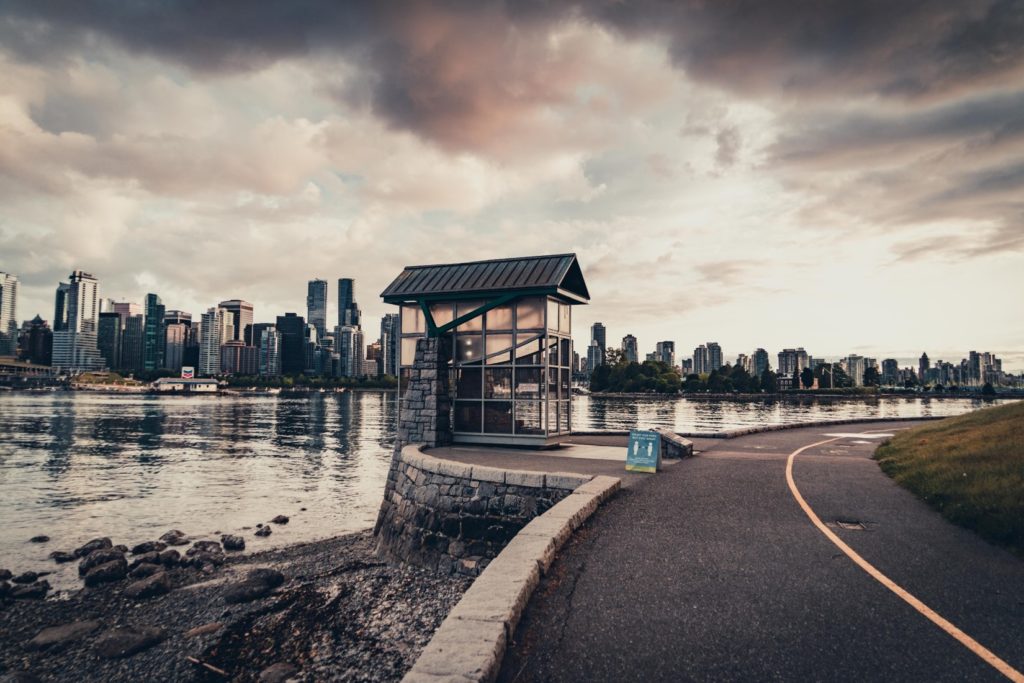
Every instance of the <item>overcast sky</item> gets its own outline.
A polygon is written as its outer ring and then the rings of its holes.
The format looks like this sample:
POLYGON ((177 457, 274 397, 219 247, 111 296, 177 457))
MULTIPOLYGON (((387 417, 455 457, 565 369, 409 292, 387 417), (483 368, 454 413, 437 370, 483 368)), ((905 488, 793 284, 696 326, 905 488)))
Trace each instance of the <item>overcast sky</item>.
POLYGON ((54 287, 74 268, 97 274, 104 296, 140 302, 152 290, 170 307, 198 313, 226 298, 253 301, 259 321, 290 310, 305 314, 305 283, 316 276, 331 281, 329 324, 334 325, 337 277, 352 277, 373 338, 384 307, 377 295, 404 265, 572 251, 578 255, 594 301, 574 312, 577 346, 586 344, 593 320, 606 322, 610 344, 633 332, 646 353, 661 339, 674 339, 681 358, 709 339, 721 343, 729 361, 739 352, 802 345, 813 355, 929 356, 956 362, 971 349, 996 351, 1013 370, 1024 364, 1024 1, 980 1, 522 2, 160 2, 5 0, 0 9, 0 268, 22 278, 18 318, 52 317, 54 287))

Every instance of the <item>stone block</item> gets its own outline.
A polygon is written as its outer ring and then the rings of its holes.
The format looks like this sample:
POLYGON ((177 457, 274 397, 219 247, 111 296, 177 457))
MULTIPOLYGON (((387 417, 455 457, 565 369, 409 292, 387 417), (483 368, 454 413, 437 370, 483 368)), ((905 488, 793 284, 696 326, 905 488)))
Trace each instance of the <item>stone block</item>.
POLYGON ((472 466, 472 478, 476 480, 498 483, 505 483, 505 470, 491 467, 481 466, 472 466))
POLYGON ((572 473, 565 473, 558 472, 554 473, 545 473, 545 485, 549 488, 568 490, 573 490, 585 483, 591 480, 591 477, 572 473))
POLYGON ((600 503, 603 503, 621 489, 621 480, 615 477, 603 476, 598 476, 577 488, 572 495, 596 495, 600 503))
POLYGON ((446 618, 403 681, 429 680, 429 676, 439 677, 443 680, 456 681, 463 679, 474 681, 491 681, 495 679, 507 644, 506 628, 503 622, 451 619, 446 618))
POLYGON ((505 477, 505 482, 510 485, 543 488, 545 485, 545 473, 541 472, 523 471, 507 471, 505 477))
POLYGON ((533 558, 538 562, 541 572, 547 572, 555 558, 558 548, 554 538, 550 536, 532 535, 525 535, 520 533, 513 538, 498 557, 499 560, 507 554, 533 558))
POLYGON ((454 479, 472 479, 472 467, 468 464, 447 460, 437 459, 437 467, 436 471, 440 474, 453 478, 450 483, 455 483, 454 479))

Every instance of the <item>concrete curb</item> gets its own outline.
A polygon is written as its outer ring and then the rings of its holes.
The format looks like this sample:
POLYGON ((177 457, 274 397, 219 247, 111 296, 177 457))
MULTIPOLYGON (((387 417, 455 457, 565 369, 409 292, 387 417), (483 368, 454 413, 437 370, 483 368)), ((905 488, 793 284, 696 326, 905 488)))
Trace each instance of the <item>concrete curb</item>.
MULTIPOLYGON (((717 432, 674 432, 679 436, 688 438, 729 439, 759 433, 815 427, 823 427, 863 423, 940 420, 951 416, 925 416, 921 417, 893 417, 859 418, 791 423, 725 430, 717 432)), ((626 430, 607 430, 605 431, 585 431, 573 432, 570 436, 570 441, 572 436, 628 436, 630 432, 626 430)))
MULTIPOLYGON (((505 478, 542 474, 556 483, 579 482, 573 493, 527 524, 477 578, 432 637, 412 668, 403 679, 403 683, 423 683, 445 681, 493 681, 497 676, 507 645, 532 594, 563 544, 598 508, 620 488, 621 479, 604 476, 589 477, 568 473, 536 473, 505 470, 505 478)), ((419 452, 418 457, 427 458, 426 466, 446 467, 455 464, 468 468, 472 466, 441 460, 419 452)))

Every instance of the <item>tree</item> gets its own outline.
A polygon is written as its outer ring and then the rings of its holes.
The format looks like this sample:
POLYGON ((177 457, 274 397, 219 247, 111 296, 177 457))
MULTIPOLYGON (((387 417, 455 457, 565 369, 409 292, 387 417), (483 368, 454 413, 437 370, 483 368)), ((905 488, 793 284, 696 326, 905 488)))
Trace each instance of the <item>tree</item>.
POLYGON ((701 380, 697 374, 689 374, 686 378, 682 388, 685 393, 696 393, 704 391, 706 389, 706 385, 701 380))
POLYGON ((813 370, 809 367, 805 367, 800 373, 800 382, 805 389, 809 389, 813 386, 815 378, 813 370))
POLYGON ((712 370, 707 382, 707 390, 713 393, 722 393, 730 391, 732 387, 731 382, 717 370, 712 370))
POLYGON ((863 385, 869 387, 877 387, 880 383, 880 376, 877 367, 872 366, 866 368, 863 377, 863 385))
POLYGON ((766 369, 761 376, 761 386, 763 392, 770 393, 775 393, 778 391, 777 376, 772 370, 766 369))
POLYGON ((743 393, 751 392, 751 376, 740 364, 732 367, 729 373, 729 379, 734 390, 743 393))
POLYGON ((591 374, 590 381, 590 391, 604 391, 609 389, 609 383, 612 367, 606 364, 602 364, 597 366, 591 374))
POLYGON ((986 382, 983 386, 981 394, 984 396, 995 396, 996 392, 994 386, 990 382, 986 382))

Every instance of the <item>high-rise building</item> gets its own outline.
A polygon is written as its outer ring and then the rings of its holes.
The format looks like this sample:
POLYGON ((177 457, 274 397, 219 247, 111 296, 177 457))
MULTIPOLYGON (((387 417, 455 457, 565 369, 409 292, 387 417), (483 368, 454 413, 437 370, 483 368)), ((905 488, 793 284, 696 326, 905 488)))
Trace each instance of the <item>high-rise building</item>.
POLYGON ((120 369, 121 365, 123 323, 121 315, 112 310, 99 313, 99 322, 97 346, 108 367, 113 370, 120 369))
POLYGON ((864 357, 857 355, 849 355, 845 361, 845 370, 847 374, 852 380, 855 387, 859 387, 863 386, 864 378, 864 373, 867 366, 864 357))
POLYGON ((587 349, 587 359, 586 361, 588 373, 593 373, 599 365, 604 364, 605 358, 604 354, 597 340, 593 339, 587 349))
POLYGON ((146 297, 145 314, 144 349, 144 366, 146 371, 153 371, 162 368, 165 342, 164 335, 164 326, 165 308, 159 296, 150 292, 146 297))
MULTIPOLYGON (((604 364, 606 361, 606 329, 602 322, 595 322, 591 328, 591 343, 596 342, 600 350, 600 359, 598 364, 604 364)), ((588 348, 588 366, 590 353, 588 348)))
POLYGON ((27 338, 22 348, 23 356, 28 362, 41 365, 50 365, 52 358, 52 331, 49 324, 38 315, 30 323, 27 338))
POLYGON ((67 323, 67 297, 70 286, 68 283, 59 283, 55 293, 55 306, 53 330, 55 332, 66 329, 67 323))
POLYGON ((18 285, 18 278, 12 274, 0 272, 0 356, 17 356, 18 338, 18 326, 16 317, 17 311, 18 285))
POLYGON ((622 338, 622 350, 625 360, 628 362, 638 363, 639 361, 637 338, 631 334, 628 334, 622 338))
POLYGON ((706 345, 702 344, 694 349, 693 356, 693 372, 698 375, 711 373, 708 349, 706 345))
POLYGON ((898 360, 890 358, 882 360, 881 371, 881 382, 885 385, 891 386, 896 384, 899 370, 898 360))
POLYGON ((399 326, 400 319, 398 314, 388 313, 383 316, 381 323, 381 339, 383 359, 384 373, 393 376, 397 376, 398 371, 399 348, 401 341, 401 336, 399 326))
POLYGON ((336 346, 339 363, 338 374, 345 377, 357 377, 362 374, 364 344, 362 331, 356 326, 343 326, 336 329, 336 346))
POLYGON ((53 355, 53 364, 62 371, 74 373, 84 371, 101 370, 104 366, 104 361, 98 350, 97 341, 99 314, 99 284, 97 279, 90 274, 76 269, 71 275, 69 284, 65 294, 64 307, 67 315, 66 327, 59 332, 54 332, 53 355))
POLYGON ((235 316, 218 306, 208 309, 201 317, 201 335, 199 349, 198 373, 208 376, 212 376, 220 372, 220 348, 222 344, 233 339, 233 335, 235 331, 235 316))
POLYGON ((305 349, 306 337, 305 330, 306 326, 304 318, 294 313, 287 313, 283 316, 277 316, 276 323, 277 330, 281 337, 280 357, 281 361, 281 373, 286 375, 291 374, 301 374, 305 368, 305 349))
POLYGON ((722 350, 720 346, 717 342, 709 342, 706 344, 708 355, 708 372, 720 369, 724 364, 724 358, 722 350))
POLYGON ((234 340, 244 340, 244 334, 246 327, 252 324, 254 318, 253 313, 254 309, 252 304, 243 300, 235 300, 222 301, 217 307, 224 311, 225 320, 229 323, 231 328, 230 337, 223 341, 234 340))
POLYGON ((185 349, 188 341, 189 328, 184 322, 173 322, 165 325, 165 347, 163 368, 178 372, 184 364, 185 349))
POLYGON ((328 281, 319 279, 309 280, 307 287, 307 323, 316 326, 318 340, 322 343, 327 334, 327 315, 328 281))
POLYGON ((790 377, 797 373, 801 372, 805 368, 810 367, 809 358, 803 347, 793 349, 785 349, 778 354, 778 372, 780 376, 790 377))
POLYGON ((354 292, 354 280, 350 278, 340 278, 338 281, 338 321, 337 326, 342 327, 347 326, 358 327, 361 322, 360 318, 361 314, 355 299, 354 292))
POLYGON ((922 354, 919 360, 918 377, 919 381, 923 384, 926 380, 927 371, 930 369, 930 362, 927 353, 922 353, 922 354))
POLYGON ((127 319, 129 316, 140 315, 144 313, 143 306, 139 304, 126 302, 114 302, 112 311, 119 313, 123 319, 127 319))
POLYGON ((220 346, 220 374, 250 376, 257 375, 259 368, 259 349, 252 346, 247 346, 243 340, 228 340, 220 346))
POLYGON ((121 343, 121 368, 127 370, 135 372, 144 370, 144 359, 145 319, 143 314, 133 314, 122 318, 124 324, 121 343))
POLYGON ((667 365, 671 368, 675 367, 675 350, 674 341, 662 341, 656 343, 655 353, 657 360, 667 365))
POLYGON ((752 359, 746 354, 740 353, 742 354, 738 354, 736 361, 736 367, 741 368, 749 374, 752 372, 753 366, 752 359))
POLYGON ((277 376, 281 374, 281 361, 280 356, 281 336, 274 325, 268 324, 260 324, 257 337, 259 346, 258 371, 260 375, 269 376, 277 376))
POLYGON ((753 352, 752 360, 753 374, 758 377, 762 376, 764 372, 770 368, 769 356, 766 350, 762 348, 758 348, 753 352))

